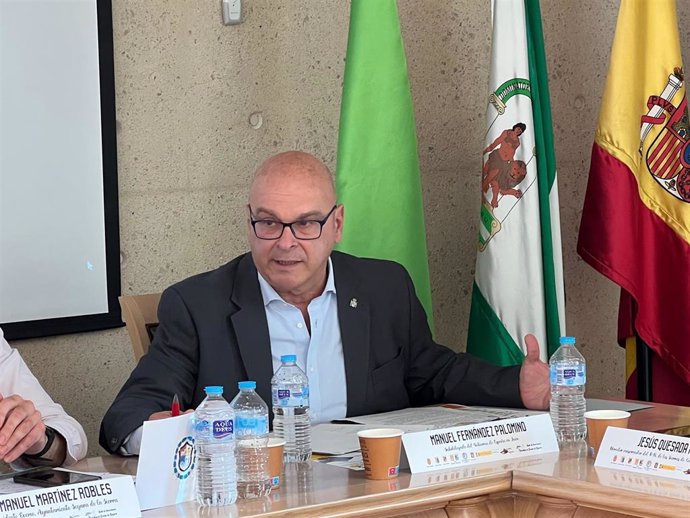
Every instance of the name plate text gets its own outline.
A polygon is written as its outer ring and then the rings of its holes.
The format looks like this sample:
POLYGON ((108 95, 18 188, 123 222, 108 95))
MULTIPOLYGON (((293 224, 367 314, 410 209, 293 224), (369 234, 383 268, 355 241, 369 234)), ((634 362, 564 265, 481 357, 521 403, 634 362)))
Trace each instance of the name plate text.
POLYGON ((7 494, 0 494, 0 518, 72 518, 77 517, 102 518, 140 518, 141 514, 132 476, 114 476, 99 480, 7 494))
POLYGON ((596 457, 595 466, 684 480, 690 482, 690 438, 612 427, 608 427, 596 457))
POLYGON ((547 413, 525 417, 502 420, 451 428, 410 433, 403 435, 402 440, 412 473, 417 473, 521 457, 558 451, 558 444, 550 417, 547 413))

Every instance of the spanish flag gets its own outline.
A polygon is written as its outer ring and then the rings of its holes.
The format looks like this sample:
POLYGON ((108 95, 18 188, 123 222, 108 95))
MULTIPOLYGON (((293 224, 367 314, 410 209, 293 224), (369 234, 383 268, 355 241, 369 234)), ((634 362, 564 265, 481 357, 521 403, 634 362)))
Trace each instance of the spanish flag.
POLYGON ((619 339, 623 342, 636 333, 652 349, 652 392, 654 401, 690 405, 690 134, 685 85, 674 0, 639 1, 622 0, 592 154, 589 177, 578 242, 578 254, 593 267, 621 287, 621 305, 619 309, 619 339))

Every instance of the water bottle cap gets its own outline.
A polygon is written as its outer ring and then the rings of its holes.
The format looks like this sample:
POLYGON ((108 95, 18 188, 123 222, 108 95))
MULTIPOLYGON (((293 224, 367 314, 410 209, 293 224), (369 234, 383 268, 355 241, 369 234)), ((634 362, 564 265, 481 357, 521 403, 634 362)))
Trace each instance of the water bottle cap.
POLYGON ((296 355, 292 354, 290 355, 282 355, 280 358, 281 362, 285 363, 288 362, 296 362, 296 355))
POLYGON ((204 389, 207 395, 214 394, 223 394, 223 386, 208 386, 204 389))
POLYGON ((573 345, 577 342, 576 341, 575 337, 569 336, 563 336, 561 337, 560 338, 560 344, 566 344, 573 345))
POLYGON ((242 382, 238 382, 238 387, 240 390, 245 389, 256 389, 256 382, 254 381, 240 381, 242 382))

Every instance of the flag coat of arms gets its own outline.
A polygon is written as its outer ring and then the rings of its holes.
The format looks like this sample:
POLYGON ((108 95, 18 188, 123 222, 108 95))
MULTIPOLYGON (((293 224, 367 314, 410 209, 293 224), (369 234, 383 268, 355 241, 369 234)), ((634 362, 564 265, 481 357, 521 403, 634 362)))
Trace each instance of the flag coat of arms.
POLYGON ((559 337, 565 330, 564 299, 558 195, 547 79, 539 5, 537 0, 500 1, 494 0, 492 14, 492 56, 487 114, 486 146, 483 153, 478 251, 468 334, 468 351, 497 364, 512 365, 521 363, 524 357, 523 336, 528 333, 535 334, 542 348, 541 357, 544 361, 558 347, 559 337))
MULTIPOLYGON (((624 341, 636 333, 652 350, 652 395, 654 401, 690 405, 690 318, 690 279, 686 271, 690 265, 690 150, 686 90, 677 25, 675 0, 657 0, 650 2, 622 0, 614 40, 593 148, 589 176, 578 241, 578 253, 593 267, 621 287, 621 304, 619 310, 619 340, 624 341)), ((628 384, 628 397, 637 397, 632 384, 628 384)), ((634 357, 629 356, 628 375, 634 368, 634 357)))

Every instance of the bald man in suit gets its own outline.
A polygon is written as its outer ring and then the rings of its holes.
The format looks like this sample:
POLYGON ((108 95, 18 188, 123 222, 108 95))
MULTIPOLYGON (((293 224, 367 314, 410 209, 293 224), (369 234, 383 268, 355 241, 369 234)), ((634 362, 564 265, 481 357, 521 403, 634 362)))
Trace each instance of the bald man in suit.
POLYGON ((148 354, 142 358, 104 418, 99 441, 108 451, 137 454, 143 421, 168 417, 170 402, 176 393, 186 408, 194 408, 203 398, 205 385, 224 385, 228 400, 234 396, 238 380, 256 380, 258 394, 270 405, 270 379, 283 354, 296 354, 298 363, 310 377, 311 416, 314 422, 444 402, 547 409, 549 393, 548 368, 539 358, 539 347, 533 335, 526 338, 528 354, 522 366, 498 367, 435 343, 408 273, 401 265, 389 261, 359 258, 332 250, 342 235, 345 216, 344 206, 337 204, 331 173, 323 163, 308 153, 293 151, 273 156, 260 165, 251 186, 247 208, 247 231, 251 252, 238 257, 218 269, 186 279, 163 292, 159 308, 160 323, 148 354))

